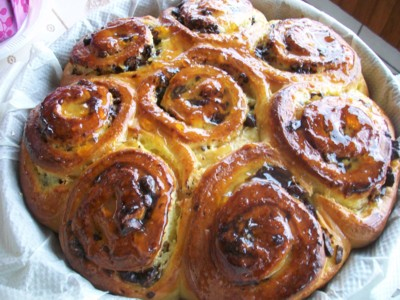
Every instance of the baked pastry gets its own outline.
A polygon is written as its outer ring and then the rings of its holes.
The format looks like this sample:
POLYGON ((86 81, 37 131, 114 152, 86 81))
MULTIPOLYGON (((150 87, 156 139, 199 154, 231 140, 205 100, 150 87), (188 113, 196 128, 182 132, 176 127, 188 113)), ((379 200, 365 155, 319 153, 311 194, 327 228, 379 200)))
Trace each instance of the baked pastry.
POLYGON ((271 21, 269 29, 265 34, 263 38, 252 52, 252 55, 261 61, 264 73, 279 88, 284 84, 292 82, 311 81, 327 81, 331 84, 340 84, 344 89, 348 88, 357 89, 364 93, 367 93, 367 88, 361 72, 361 66, 359 57, 347 42, 339 35, 327 26, 319 22, 305 18, 277 20, 271 21))
POLYGON ((123 141, 126 137, 129 122, 136 109, 135 100, 135 91, 129 86, 118 80, 106 80, 97 78, 92 80, 82 80, 73 85, 59 88, 46 97, 43 102, 30 112, 21 146, 20 159, 20 175, 21 185, 28 207, 40 222, 57 232, 66 204, 66 198, 73 183, 87 165, 93 162, 106 153, 113 150, 116 144, 123 141))
POLYGON ((321 23, 307 19, 268 20, 246 0, 188 0, 162 12, 158 18, 147 16, 115 20, 77 42, 65 67, 61 85, 30 113, 21 145, 20 181, 27 205, 38 221, 57 232, 67 263, 98 288, 123 296, 158 299, 172 298, 203 299, 260 298, 293 299, 304 298, 325 285, 341 268, 353 249, 371 244, 382 233, 394 204, 400 178, 400 147, 390 120, 376 102, 369 98, 357 53, 337 34, 321 23))

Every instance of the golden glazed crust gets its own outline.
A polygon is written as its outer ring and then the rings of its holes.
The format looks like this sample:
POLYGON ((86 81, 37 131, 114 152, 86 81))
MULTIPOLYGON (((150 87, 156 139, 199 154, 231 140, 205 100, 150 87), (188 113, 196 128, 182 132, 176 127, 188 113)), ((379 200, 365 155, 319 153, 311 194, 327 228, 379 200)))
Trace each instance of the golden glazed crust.
POLYGON ((61 246, 67 263, 96 287, 118 295, 148 299, 303 299, 322 287, 338 273, 353 249, 366 246, 378 238, 384 229, 395 202, 400 176, 400 146, 390 120, 374 99, 369 98, 358 55, 345 40, 324 24, 308 19, 267 20, 248 0, 186 0, 177 6, 164 10, 158 18, 148 16, 117 19, 82 37, 73 48, 60 85, 30 112, 21 144, 20 163, 20 182, 27 206, 39 222, 59 233, 61 246))

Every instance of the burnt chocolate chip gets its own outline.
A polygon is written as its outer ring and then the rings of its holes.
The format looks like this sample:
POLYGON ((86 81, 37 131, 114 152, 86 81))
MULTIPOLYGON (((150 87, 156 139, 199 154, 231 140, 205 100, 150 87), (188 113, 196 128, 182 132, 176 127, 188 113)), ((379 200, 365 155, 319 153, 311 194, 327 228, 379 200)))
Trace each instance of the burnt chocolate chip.
POLYGON ((283 244, 285 240, 283 236, 279 234, 274 235, 272 236, 272 240, 275 244, 276 245, 278 246, 283 244))
POLYGON ((244 126, 252 128, 256 127, 256 118, 254 114, 250 113, 248 113, 244 122, 244 126))
POLYGON ((214 113, 210 119, 210 122, 214 124, 220 124, 225 120, 226 116, 225 114, 219 112, 215 112, 217 113, 214 113))
POLYGON ((336 248, 336 252, 335 261, 336 264, 340 264, 342 262, 343 258, 343 249, 342 247, 338 245, 336 248))
POLYGON ((332 257, 334 253, 334 250, 331 243, 331 239, 330 238, 326 232, 323 232, 324 245, 325 253, 328 257, 332 257))
POLYGON ((161 273, 158 267, 153 267, 142 272, 138 272, 120 271, 119 274, 120 278, 125 281, 132 282, 130 283, 138 284, 144 287, 149 287, 161 277, 161 273))
POLYGON ((89 46, 91 42, 92 38, 91 40, 91 37, 85 37, 83 40, 84 47, 85 46, 89 46))

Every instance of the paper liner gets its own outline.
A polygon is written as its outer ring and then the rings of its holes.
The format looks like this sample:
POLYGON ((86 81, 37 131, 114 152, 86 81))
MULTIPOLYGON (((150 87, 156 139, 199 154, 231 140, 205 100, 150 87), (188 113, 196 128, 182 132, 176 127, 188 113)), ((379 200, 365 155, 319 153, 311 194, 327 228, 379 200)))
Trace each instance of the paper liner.
MULTIPOLYGON (((74 299, 83 298, 100 299, 118 298, 96 289, 85 279, 66 265, 56 235, 36 222, 26 208, 19 185, 17 173, 19 145, 28 111, 43 100, 46 95, 57 87, 62 74, 62 66, 67 62, 70 50, 80 37, 102 26, 112 19, 133 15, 159 14, 160 10, 179 2, 166 0, 162 1, 118 0, 92 14, 86 19, 77 24, 55 42, 50 48, 39 44, 32 48, 30 60, 9 90, 0 92, 0 99, 5 99, 0 105, 0 289, 0 299, 74 299)), ((400 297, 400 238, 400 202, 398 201, 382 236, 372 246, 359 250, 354 250, 345 265, 325 288, 314 293, 310 299, 389 299, 393 296, 400 297)), ((391 119, 395 127, 397 137, 400 133, 400 88, 395 78, 377 56, 353 33, 332 18, 299 0, 253 0, 254 6, 265 14, 268 20, 293 17, 308 17, 319 21, 330 26, 347 40, 361 57, 363 72, 370 90, 370 97, 378 102, 391 119)))

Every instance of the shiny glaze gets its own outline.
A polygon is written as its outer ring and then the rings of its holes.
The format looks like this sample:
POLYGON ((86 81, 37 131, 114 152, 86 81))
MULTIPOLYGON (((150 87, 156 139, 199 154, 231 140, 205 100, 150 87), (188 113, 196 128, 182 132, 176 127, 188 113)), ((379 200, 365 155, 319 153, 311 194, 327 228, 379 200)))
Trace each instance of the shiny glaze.
POLYGON ((47 96, 43 102, 31 111, 25 129, 26 146, 34 162, 46 169, 58 171, 61 169, 65 171, 70 170, 83 163, 95 150, 100 151, 103 146, 110 147, 111 144, 105 145, 106 141, 109 143, 117 138, 127 126, 128 119, 135 112, 134 94, 130 89, 115 82, 97 79, 93 81, 83 80, 74 85, 59 88, 47 96))
MULTIPOLYGON (((99 74, 118 73, 135 70, 141 65, 146 63, 154 50, 153 37, 150 29, 146 24, 147 19, 141 18, 133 18, 119 19, 109 23, 101 29, 86 37, 76 44, 71 53, 71 63, 76 66, 81 66, 95 71, 99 74)), ((77 67, 74 72, 79 76, 81 71, 77 67)))
POLYGON ((273 299, 304 296, 312 285, 317 281, 325 262, 322 232, 318 222, 302 203, 289 195, 286 190, 275 181, 254 176, 264 163, 277 166, 281 163, 277 154, 264 145, 251 144, 244 147, 227 157, 204 174, 194 195, 191 231, 188 236, 185 261, 185 274, 191 288, 199 299, 214 297, 220 299, 245 298, 269 298, 273 299))
POLYGON ((335 83, 349 84, 354 85, 362 90, 366 90, 365 85, 362 81, 361 76, 361 71, 359 59, 355 52, 338 34, 328 27, 319 22, 305 18, 289 19, 272 22, 270 31, 266 35, 265 39, 260 43, 255 50, 255 56, 266 63, 264 64, 266 75, 272 80, 286 82, 297 82, 302 80, 313 81, 329 81, 335 83))
POLYGON ((152 285, 157 278, 149 269, 153 268, 155 259, 160 254, 165 229, 169 221, 168 213, 173 205, 173 194, 176 188, 175 179, 172 172, 163 161, 153 155, 137 150, 123 150, 107 156, 93 166, 89 167, 79 182, 70 193, 66 213, 60 231, 61 245, 73 268, 89 277, 96 276, 95 282, 110 290, 114 290, 112 282, 118 283, 124 279, 128 285, 134 279, 125 272, 136 272, 136 277, 145 276, 154 281, 139 280, 135 282, 152 285), (104 270, 114 275, 107 276, 104 270), (145 271, 147 275, 140 274, 145 271))
POLYGON ((316 173, 324 180, 330 184, 339 187, 346 195, 379 189, 383 184, 391 158, 391 134, 384 116, 374 102, 361 94, 344 94, 337 96, 326 94, 320 97, 315 98, 314 94, 323 94, 323 87, 319 93, 314 87, 303 84, 289 86, 282 90, 275 96, 272 115, 279 125, 279 133, 282 137, 282 141, 316 173), (301 96, 308 92, 308 96, 304 100, 301 96), (294 122, 299 125, 293 127, 294 122))
POLYGON ((162 23, 172 27, 183 39, 189 39, 192 43, 203 42, 219 44, 231 44, 243 49, 246 45, 251 45, 256 42, 267 28, 267 22, 264 15, 253 8, 251 2, 247 0, 220 0, 216 1, 204 0, 190 0, 183 2, 176 7, 168 8, 163 12, 161 20, 162 23))
POLYGON ((172 65, 164 71, 158 72, 144 81, 139 89, 140 93, 139 113, 141 125, 148 130, 155 130, 150 127, 155 125, 159 129, 163 130, 166 135, 176 137, 185 142, 193 144, 201 142, 220 142, 228 140, 237 135, 244 125, 249 108, 249 97, 261 98, 263 102, 269 93, 268 88, 261 75, 251 69, 251 65, 247 65, 236 52, 220 50, 207 46, 202 46, 191 50, 176 59, 172 65))

